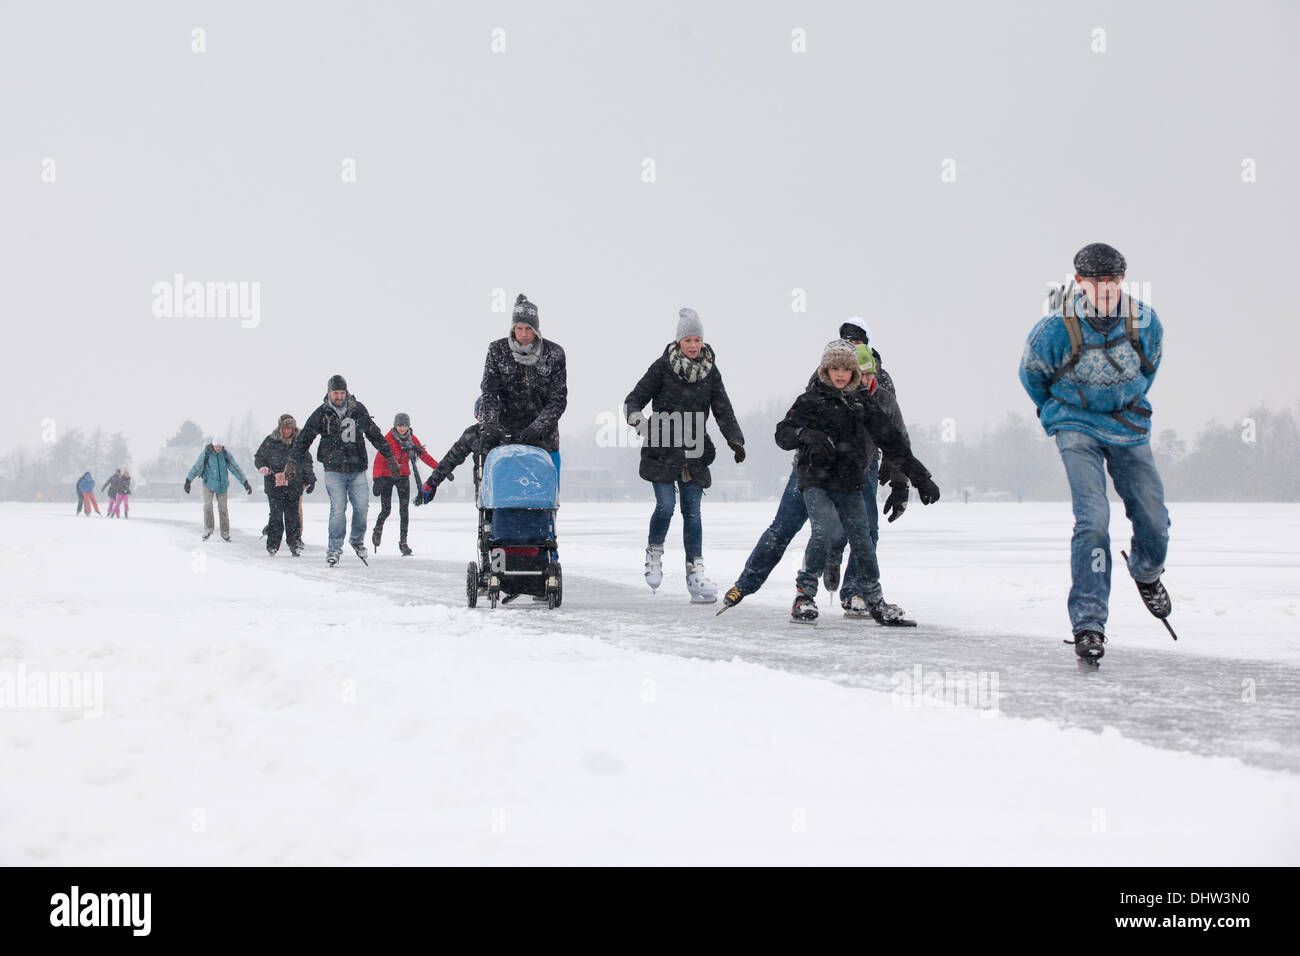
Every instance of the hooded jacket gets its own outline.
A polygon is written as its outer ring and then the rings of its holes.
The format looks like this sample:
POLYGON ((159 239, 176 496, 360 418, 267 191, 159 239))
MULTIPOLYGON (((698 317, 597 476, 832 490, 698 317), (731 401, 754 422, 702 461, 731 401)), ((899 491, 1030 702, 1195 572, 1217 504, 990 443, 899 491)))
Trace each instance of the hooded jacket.
POLYGON ((386 454, 391 453, 383 434, 375 424, 366 407, 349 392, 344 401, 342 417, 337 414, 326 395, 321 404, 309 416, 294 442, 291 454, 299 467, 304 467, 304 456, 309 454, 312 443, 319 437, 320 441, 316 456, 326 472, 339 472, 348 473, 365 471, 369 461, 364 439, 368 439, 375 448, 386 454))
POLYGON ((204 485, 215 494, 226 494, 229 486, 229 476, 232 472, 242 484, 247 480, 227 448, 223 446, 221 452, 217 452, 212 444, 208 444, 200 454, 187 475, 187 482, 201 475, 204 485))
POLYGON ((296 423, 292 425, 292 433, 287 442, 280 434, 281 428, 286 419, 283 415, 274 430, 264 438, 255 454, 254 463, 257 468, 267 467, 271 472, 264 476, 264 492, 268 495, 295 496, 302 493, 303 487, 316 484, 316 476, 312 467, 311 454, 309 450, 302 461, 295 461, 292 455, 293 444, 301 432, 296 423), (281 472, 285 473, 288 483, 284 486, 275 486, 275 475, 281 472))
POLYGON ((862 379, 856 369, 848 387, 841 391, 832 385, 824 369, 819 369, 814 379, 796 400, 783 420, 777 425, 775 439, 779 448, 797 451, 796 462, 799 491, 814 487, 832 491, 861 491, 869 462, 868 447, 878 445, 901 472, 914 482, 928 478, 930 473, 913 455, 905 432, 896 427, 885 410, 857 387, 862 379), (800 438, 807 429, 825 434, 836 445, 833 453, 817 443, 807 443, 800 438))

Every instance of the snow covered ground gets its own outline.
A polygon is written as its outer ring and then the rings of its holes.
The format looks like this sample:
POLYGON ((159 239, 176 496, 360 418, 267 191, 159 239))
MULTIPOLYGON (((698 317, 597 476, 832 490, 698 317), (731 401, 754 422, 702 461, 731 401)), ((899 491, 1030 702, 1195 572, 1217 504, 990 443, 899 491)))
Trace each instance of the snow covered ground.
MULTIPOLYGON (((259 499, 232 496, 235 542, 199 544, 199 505, 136 502, 129 521, 73 517, 72 506, 2 504, 0 623, 0 864, 629 863, 1300 864, 1300 574, 1300 507, 1175 504, 1170 572, 1178 644, 1144 611, 1127 577, 1116 577, 1107 659, 1097 674, 1081 674, 1064 644, 1068 504, 918 506, 881 532, 885 593, 923 623, 917 631, 889 630, 827 614, 815 630, 786 622, 802 535, 763 591, 721 616, 685 601, 678 523, 669 535, 664 588, 651 596, 639 578, 649 505, 564 505, 558 518, 566 588, 564 607, 552 613, 524 602, 494 610, 464 607, 464 564, 473 557, 473 511, 453 503, 414 510, 411 559, 395 554, 396 518, 369 569, 348 554, 339 569, 324 568, 325 502, 318 493, 307 504, 306 555, 267 557, 257 535, 266 515, 259 499), (87 675, 61 688, 81 698, 41 702, 61 674, 87 675)), ((720 587, 729 585, 776 505, 706 503, 706 564, 720 587)), ((1117 508, 1114 547, 1128 540, 1117 508)))

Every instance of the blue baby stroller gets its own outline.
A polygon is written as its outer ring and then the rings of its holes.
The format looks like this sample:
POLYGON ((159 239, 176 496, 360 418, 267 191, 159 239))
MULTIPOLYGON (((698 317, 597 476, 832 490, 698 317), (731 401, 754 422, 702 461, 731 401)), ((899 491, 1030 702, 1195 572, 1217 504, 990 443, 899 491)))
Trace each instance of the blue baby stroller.
POLYGON ((562 599, 562 572, 556 555, 555 513, 558 503, 558 475, 550 454, 532 445, 501 445, 490 451, 476 476, 476 502, 478 510, 478 561, 468 564, 466 588, 468 605, 475 608, 480 594, 486 594, 491 608, 526 594, 546 601, 549 610, 560 606, 562 599))

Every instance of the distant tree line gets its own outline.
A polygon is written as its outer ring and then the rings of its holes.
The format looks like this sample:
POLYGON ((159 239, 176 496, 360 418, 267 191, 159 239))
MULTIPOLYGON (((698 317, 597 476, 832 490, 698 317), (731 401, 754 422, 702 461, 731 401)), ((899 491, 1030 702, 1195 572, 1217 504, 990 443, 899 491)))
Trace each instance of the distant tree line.
MULTIPOLYGON (((1210 421, 1187 440, 1171 429, 1158 429, 1151 446, 1171 500, 1230 501, 1300 501, 1300 402, 1291 408, 1256 407, 1238 419, 1224 423, 1210 421)), ((972 432, 961 429, 959 422, 908 425, 913 450, 935 475, 948 500, 1066 500, 1069 492, 1056 448, 1033 417, 1011 412, 999 424, 972 432)), ((185 421, 156 453, 140 463, 132 459, 124 434, 69 428, 50 444, 14 450, 0 458, 0 500, 72 499, 72 483, 87 469, 101 482, 117 468, 129 466, 143 492, 152 484, 162 494, 173 494, 210 436, 192 421, 185 421)), ((777 448, 772 436, 788 404, 776 400, 739 417, 747 437, 747 461, 735 466, 725 445, 713 435, 721 450, 712 469, 719 498, 737 498, 736 483, 744 484, 753 499, 773 499, 783 492, 794 454, 777 448)), ((586 469, 587 482, 609 482, 608 499, 640 498, 647 490, 638 475, 639 452, 636 447, 603 447, 597 443, 598 429, 565 430, 562 449, 565 467, 586 469)), ((262 429, 251 412, 226 429, 227 443, 238 462, 251 468, 253 452, 273 422, 262 429)))

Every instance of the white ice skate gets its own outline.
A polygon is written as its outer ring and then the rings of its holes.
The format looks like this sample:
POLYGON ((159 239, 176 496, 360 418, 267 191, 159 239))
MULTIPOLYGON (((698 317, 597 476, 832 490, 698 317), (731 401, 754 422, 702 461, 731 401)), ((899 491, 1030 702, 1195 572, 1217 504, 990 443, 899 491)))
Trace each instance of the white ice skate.
POLYGON ((645 566, 645 580, 652 590, 656 590, 662 582, 662 559, 663 551, 662 547, 651 546, 646 549, 645 566))
POLYGON ((691 603, 711 604, 717 602, 718 590, 716 585, 705 576, 702 559, 686 565, 687 586, 691 596, 691 603))

